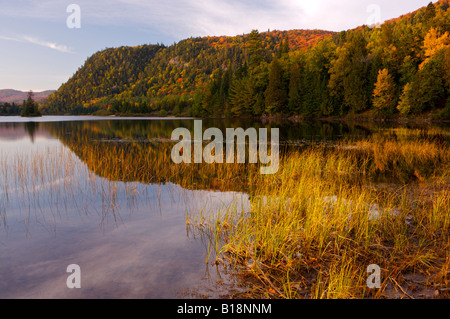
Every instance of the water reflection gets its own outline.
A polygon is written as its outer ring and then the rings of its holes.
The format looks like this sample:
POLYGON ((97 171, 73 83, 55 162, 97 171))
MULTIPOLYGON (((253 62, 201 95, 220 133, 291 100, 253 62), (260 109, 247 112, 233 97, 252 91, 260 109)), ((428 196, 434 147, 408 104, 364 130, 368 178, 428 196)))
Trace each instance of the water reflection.
MULTIPOLYGON (((170 298, 185 297, 182 292, 192 289, 200 294, 215 298, 225 294, 233 283, 232 279, 205 262, 209 244, 187 231, 186 220, 187 213, 200 211, 206 216, 219 213, 233 202, 242 203, 245 210, 248 204, 247 167, 238 165, 231 176, 219 166, 190 165, 185 167, 174 165, 170 159, 171 144, 165 142, 175 128, 184 127, 193 130, 194 121, 190 119, 156 120, 143 119, 121 120, 64 118, 62 122, 46 119, 41 122, 0 123, 0 284, 0 298, 170 298), (70 290, 66 287, 67 265, 79 264, 82 270, 82 290, 70 290), (227 285, 223 287, 215 284, 221 277, 227 285)), ((224 130, 229 127, 280 128, 281 140, 288 145, 300 145, 313 141, 333 141, 345 138, 360 139, 387 130, 400 137, 403 129, 388 123, 290 122, 254 122, 246 120, 206 120, 203 127, 216 127, 224 130)), ((419 125, 412 128, 428 129, 419 125)))
MULTIPOLYGON (((155 184, 129 181, 125 182, 107 178, 111 173, 104 171, 104 176, 97 176, 69 147, 76 149, 103 135, 96 123, 83 122, 78 125, 45 125, 13 124, 1 125, 0 152, 1 175, 0 204, 1 225, 0 236, 0 298, 170 298, 183 297, 183 292, 189 289, 214 297, 227 293, 223 288, 214 288, 220 277, 215 268, 205 263, 207 248, 204 243, 187 233, 186 212, 205 211, 218 212, 222 206, 238 199, 246 201, 246 195, 235 193, 220 193, 205 191, 189 191, 171 183, 155 184), (72 263, 79 264, 82 270, 82 290, 69 290, 66 286, 66 267, 72 263)), ((91 154, 101 161, 101 153, 91 154)))
POLYGON ((37 129, 38 131, 39 126, 39 122, 26 122, 28 123, 24 123, 25 129, 27 132, 29 136, 32 143, 34 143, 34 139, 37 129))

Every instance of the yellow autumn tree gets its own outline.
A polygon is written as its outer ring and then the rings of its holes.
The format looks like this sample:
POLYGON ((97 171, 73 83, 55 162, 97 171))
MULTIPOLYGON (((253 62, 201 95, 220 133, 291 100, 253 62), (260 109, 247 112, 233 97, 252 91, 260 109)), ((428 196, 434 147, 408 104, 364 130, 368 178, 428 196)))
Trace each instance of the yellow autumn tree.
POLYGON ((396 85, 393 77, 389 73, 388 69, 385 68, 379 71, 373 95, 373 104, 377 112, 381 115, 391 115, 395 111, 397 104, 396 89, 396 85))
POLYGON ((405 116, 409 114, 411 111, 411 100, 413 99, 412 95, 412 91, 413 87, 411 83, 407 83, 403 89, 403 92, 401 96, 400 95, 400 100, 398 105, 397 108, 401 114, 405 116))
POLYGON ((425 58, 424 62, 420 65, 419 69, 422 69, 427 62, 438 52, 442 49, 450 46, 450 36, 448 31, 441 35, 435 28, 431 28, 425 37, 424 42, 423 48, 425 53, 425 58))

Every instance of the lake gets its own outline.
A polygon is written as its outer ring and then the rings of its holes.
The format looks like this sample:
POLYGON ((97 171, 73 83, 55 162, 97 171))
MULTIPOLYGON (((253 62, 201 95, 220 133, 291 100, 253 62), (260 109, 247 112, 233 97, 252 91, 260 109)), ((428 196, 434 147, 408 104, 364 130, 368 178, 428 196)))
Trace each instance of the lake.
MULTIPOLYGON (((230 269, 221 267, 212 262, 214 253, 211 243, 188 223, 199 216, 206 222, 225 212, 232 205, 246 212, 249 208, 249 195, 244 183, 239 180, 224 180, 218 171, 210 172, 203 167, 192 167, 192 171, 180 170, 170 160, 170 137, 173 130, 184 126, 193 131, 194 119, 70 117, 66 116, 29 119, 14 117, 0 117, 0 298, 220 298, 246 289, 230 269), (68 276, 67 267, 73 264, 79 265, 81 270, 81 289, 68 289, 66 282, 68 276), (196 170, 205 170, 200 175, 196 170)), ((229 127, 258 128, 279 127, 282 150, 318 143, 332 144, 343 139, 363 139, 380 132, 394 132, 399 129, 428 129, 430 124, 395 125, 391 123, 374 123, 310 121, 295 123, 286 122, 272 123, 253 120, 233 120, 211 119, 204 121, 203 128, 216 127, 224 130, 229 127)), ((442 125, 439 129, 449 132, 448 126, 442 125)))

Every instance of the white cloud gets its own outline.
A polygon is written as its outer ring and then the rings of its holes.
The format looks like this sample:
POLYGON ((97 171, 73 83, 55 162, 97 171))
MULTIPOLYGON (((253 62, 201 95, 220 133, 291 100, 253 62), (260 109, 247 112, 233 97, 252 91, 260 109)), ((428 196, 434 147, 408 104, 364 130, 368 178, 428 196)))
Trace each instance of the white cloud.
MULTIPOLYGON (((263 30, 272 29, 324 29, 338 31, 356 27, 366 23, 368 17, 367 8, 374 0, 279 0, 275 1, 263 0, 111 0, 73 0, 81 9, 82 25, 121 26, 136 28, 143 27, 180 39, 185 37, 203 35, 235 35, 255 29, 263 30)), ((66 7, 71 3, 52 0, 12 2, 0 0, 1 9, 0 16, 15 17, 25 17, 55 22, 59 21, 63 27, 67 16, 66 7)), ((381 8, 383 17, 392 18, 428 4, 429 0, 399 0, 395 2, 388 0, 377 0, 377 4, 381 8)))
MULTIPOLYGON (((142 27, 150 28, 179 39, 191 36, 210 35, 231 35, 240 34, 256 28, 261 30, 274 29, 287 29, 304 27, 301 22, 308 14, 312 14, 322 0, 317 1, 303 0, 280 0, 276 1, 258 0, 164 0, 99 0, 95 1, 77 0, 73 2, 80 6, 82 25, 142 27)), ((0 16, 9 17, 35 19, 45 21, 59 22, 65 26, 65 19, 67 18, 66 5, 54 0, 26 1, 19 6, 13 2, 2 5, 0 16)))
POLYGON ((52 42, 47 41, 39 39, 40 38, 25 35, 21 35, 12 37, 8 36, 4 36, 0 35, 0 39, 10 41, 20 42, 24 43, 28 43, 40 46, 49 48, 60 52, 67 53, 74 53, 70 47, 52 42))
POLYGON ((33 37, 27 36, 23 36, 24 41, 41 46, 49 48, 55 50, 65 53, 74 53, 71 48, 65 45, 62 45, 51 42, 46 41, 33 37))
POLYGON ((245 1, 233 0, 229 1, 209 0, 168 0, 164 1, 116 0, 116 3, 97 10, 92 10, 86 6, 83 14, 88 15, 95 11, 95 16, 91 16, 92 20, 101 23, 124 24, 122 25, 138 24, 157 29, 176 38, 182 38, 192 36, 215 35, 235 35, 255 29, 265 30, 269 29, 281 29, 300 28, 302 19, 306 16, 307 8, 311 9, 311 6, 304 6, 296 0, 262 1, 245 1))
POLYGON ((13 41, 18 42, 22 42, 19 39, 11 37, 0 35, 0 40, 13 41))

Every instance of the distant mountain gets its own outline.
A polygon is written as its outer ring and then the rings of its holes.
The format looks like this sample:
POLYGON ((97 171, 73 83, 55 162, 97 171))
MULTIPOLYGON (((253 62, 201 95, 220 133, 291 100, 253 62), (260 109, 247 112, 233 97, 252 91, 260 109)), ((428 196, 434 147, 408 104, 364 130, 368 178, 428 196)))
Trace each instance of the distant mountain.
MULTIPOLYGON (((0 102, 14 103, 21 103, 28 98, 27 97, 28 92, 10 89, 2 89, 4 90, 0 90, 0 102)), ((37 92, 33 92, 34 94, 34 98, 37 102, 45 99, 51 94, 56 91, 52 90, 45 90, 47 91, 37 92)))

